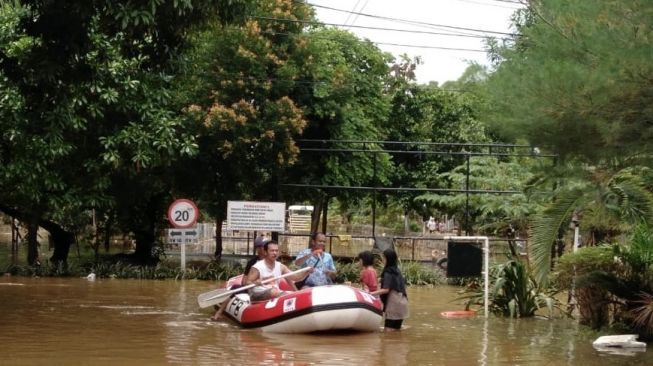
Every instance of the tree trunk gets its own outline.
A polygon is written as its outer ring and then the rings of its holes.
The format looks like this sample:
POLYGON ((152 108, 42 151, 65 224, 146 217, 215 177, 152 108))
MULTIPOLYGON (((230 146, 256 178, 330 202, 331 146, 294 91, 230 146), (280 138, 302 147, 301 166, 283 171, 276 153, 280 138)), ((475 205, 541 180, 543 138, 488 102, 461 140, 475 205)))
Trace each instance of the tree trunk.
POLYGON ((155 264, 159 260, 153 255, 152 250, 154 245, 155 239, 154 230, 152 229, 146 228, 134 231, 134 237, 136 245, 135 247, 134 258, 137 263, 146 265, 155 264))
POLYGON ((37 237, 39 225, 39 216, 35 211, 28 213, 22 212, 12 207, 0 204, 0 211, 19 220, 27 225, 28 232, 27 233, 26 239, 28 247, 27 259, 28 265, 35 265, 40 264, 38 260, 38 242, 37 237))
POLYGON ((50 259, 51 263, 55 265, 62 265, 65 269, 67 266, 67 258, 69 253, 70 247, 74 242, 75 238, 73 233, 63 229, 59 226, 55 225, 54 229, 50 230, 49 231, 54 244, 54 251, 52 256, 50 259))
POLYGON ((319 232, 319 227, 320 219, 323 208, 324 201, 324 197, 321 195, 317 197, 313 203, 313 211, 311 215, 311 233, 319 232))
POLYGON ((75 239, 74 233, 66 230, 60 225, 50 220, 40 220, 39 225, 50 233, 50 236, 54 246, 54 251, 52 256, 50 259, 51 263, 55 265, 62 265, 65 269, 67 265, 67 259, 69 252, 70 246, 74 243, 75 239))
POLYGON ((154 265, 158 263, 159 259, 159 252, 153 252, 158 237, 157 226, 163 216, 164 210, 160 203, 164 200, 165 194, 154 194, 148 198, 147 204, 139 217, 141 219, 131 225, 131 232, 134 232, 135 246, 134 259, 137 264, 148 265, 154 265))
POLYGON ((327 234, 328 216, 329 197, 328 196, 324 198, 323 210, 322 217, 322 233, 327 234))
POLYGON ((215 261, 219 262, 221 259, 223 249, 222 236, 222 223, 223 219, 222 215, 218 215, 216 218, 216 225, 215 244, 216 244, 214 256, 215 257, 215 261))
POLYGON ((113 212, 109 212, 109 214, 108 218, 105 222, 103 236, 103 241, 105 252, 108 253, 110 252, 110 244, 111 236, 114 220, 114 216, 113 212))
POLYGON ((38 219, 31 219, 27 224, 27 243, 28 247, 27 256, 27 261, 30 266, 40 265, 38 251, 38 243, 37 236, 39 227, 37 223, 38 219))

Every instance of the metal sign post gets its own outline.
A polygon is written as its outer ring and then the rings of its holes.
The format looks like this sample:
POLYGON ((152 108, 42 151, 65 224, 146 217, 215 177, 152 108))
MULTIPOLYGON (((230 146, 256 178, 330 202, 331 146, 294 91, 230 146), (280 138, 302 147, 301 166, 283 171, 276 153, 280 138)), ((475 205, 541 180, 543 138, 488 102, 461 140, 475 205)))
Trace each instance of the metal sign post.
POLYGON ((185 270, 186 264, 186 238, 197 234, 197 230, 189 229, 195 225, 199 217, 199 210, 194 202, 187 199, 176 199, 169 207, 167 215, 170 223, 176 228, 181 230, 171 230, 169 233, 170 237, 181 236, 180 247, 180 251, 181 261, 180 265, 182 270, 185 270))

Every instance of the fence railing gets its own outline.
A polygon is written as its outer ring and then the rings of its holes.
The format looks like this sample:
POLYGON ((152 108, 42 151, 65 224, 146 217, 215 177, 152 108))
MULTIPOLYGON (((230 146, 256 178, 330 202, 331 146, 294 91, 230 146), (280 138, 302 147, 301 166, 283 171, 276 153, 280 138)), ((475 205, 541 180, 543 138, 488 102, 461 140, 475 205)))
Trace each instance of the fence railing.
MULTIPOLYGON (((424 236, 405 236, 383 237, 387 241, 391 240, 400 259, 416 261, 433 261, 446 256, 447 242, 442 235, 428 235, 424 236)), ((355 258, 361 251, 374 249, 375 237, 364 235, 344 235, 327 234, 327 249, 334 257, 345 258, 355 258)), ((240 256, 252 254, 253 250, 254 233, 248 232, 240 232, 222 236, 223 255, 233 255, 240 256)), ((308 233, 279 233, 280 251, 282 255, 294 257, 300 251, 309 246, 310 238, 308 233)), ((527 243, 526 239, 490 238, 490 257, 495 258, 503 258, 509 251, 508 244, 511 240, 521 254, 525 254, 527 243)), ((215 249, 215 237, 201 238, 196 242, 186 244, 186 254, 191 256, 210 257, 214 255, 215 249)), ((166 254, 174 255, 179 253, 179 244, 167 244, 165 248, 166 254)))

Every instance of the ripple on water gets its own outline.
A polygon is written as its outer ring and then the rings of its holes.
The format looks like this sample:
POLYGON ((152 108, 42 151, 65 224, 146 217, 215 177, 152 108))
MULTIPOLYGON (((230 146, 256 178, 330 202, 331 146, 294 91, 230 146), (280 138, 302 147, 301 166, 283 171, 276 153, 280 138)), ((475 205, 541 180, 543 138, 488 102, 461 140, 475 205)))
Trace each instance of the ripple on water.
POLYGON ((121 314, 128 315, 177 315, 181 315, 184 313, 174 311, 160 310, 153 310, 151 311, 122 311, 121 314))

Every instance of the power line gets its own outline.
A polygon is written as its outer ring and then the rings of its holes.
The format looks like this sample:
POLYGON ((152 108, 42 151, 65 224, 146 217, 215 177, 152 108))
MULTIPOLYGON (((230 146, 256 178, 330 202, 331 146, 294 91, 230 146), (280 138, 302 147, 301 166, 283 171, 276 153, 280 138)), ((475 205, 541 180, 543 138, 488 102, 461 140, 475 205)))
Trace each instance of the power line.
MULTIPOLYGON (((353 8, 352 7, 352 12, 349 12, 346 19, 345 18, 344 24, 347 24, 349 21, 351 17, 351 16, 356 9, 360 3, 361 0, 357 0, 353 8)), ((306 4, 313 5, 313 4, 306 3, 306 4)))
MULTIPOLYGON (((457 0, 457 1, 469 3, 476 4, 484 6, 499 7, 497 8, 512 9, 516 10, 520 8, 518 7, 504 6, 504 5, 488 3, 480 1, 468 0, 457 0)), ((524 5, 521 3, 516 1, 500 0, 487 0, 490 1, 494 1, 506 4, 513 4, 513 6, 515 6, 524 5)))
POLYGON ((526 5, 525 1, 515 0, 490 0, 493 1, 500 2, 511 3, 523 5, 526 5))
POLYGON ((315 188, 329 190, 353 190, 374 191, 397 192, 423 192, 446 193, 458 193, 481 194, 523 194, 523 191, 513 190, 491 190, 469 189, 428 188, 397 187, 361 186, 349 186, 335 185, 313 184, 300 184, 286 183, 281 186, 300 188, 315 188))
MULTIPOLYGON (((487 37, 482 35, 470 34, 463 34, 447 33, 433 32, 428 33, 432 35, 437 35, 455 37, 471 38, 486 39, 487 37)), ((326 23, 322 23, 320 24, 329 25, 335 25, 337 24, 326 23)), ((279 33, 282 34, 284 33, 279 33)))
MULTIPOLYGON (((397 43, 377 42, 369 40, 373 43, 379 45, 384 45, 402 47, 412 48, 431 49, 435 49, 449 51, 477 52, 481 52, 485 53, 487 50, 479 49, 465 48, 445 47, 439 46, 421 45, 403 44, 397 43)), ((276 35, 295 36, 297 34, 283 32, 265 31, 260 32, 263 33, 276 35)), ((338 41, 337 39, 328 37, 318 37, 316 38, 338 41)))
MULTIPOLYGON (((279 21, 293 23, 298 23, 312 25, 324 26, 347 27, 343 24, 333 23, 318 22, 305 20, 300 20, 284 18, 280 18, 259 16, 250 16, 250 18, 262 20, 275 21, 279 21)), ((437 35, 444 35, 441 33, 428 31, 412 30, 393 28, 376 27, 368 26, 358 26, 352 25, 348 27, 373 30, 388 31, 406 33, 422 34, 437 35)), ((507 33, 486 31, 484 32, 491 33, 503 34, 505 35, 512 36, 515 34, 507 33)), ((476 30, 479 32, 483 32, 482 30, 476 30)))
POLYGON ((437 46, 415 45, 411 45, 391 43, 379 42, 374 42, 375 44, 402 47, 412 48, 433 49, 453 51, 475 52, 479 52, 486 53, 486 50, 475 49, 459 48, 443 47, 437 46))
MULTIPOLYGON (((351 13, 367 17, 396 22, 401 22, 418 25, 451 29, 484 33, 496 34, 510 36, 515 36, 515 34, 511 33, 478 29, 463 27, 453 26, 438 24, 395 18, 376 15, 358 12, 351 12, 347 10, 335 8, 327 6, 319 5, 311 3, 305 3, 311 6, 321 8, 339 12, 351 13)), ((338 25, 341 26, 347 26, 345 25, 338 25)), ((354 27, 359 27, 357 26, 351 26, 354 27)))
MULTIPOLYGON (((362 12, 365 8, 369 2, 369 0, 366 0, 364 4, 359 8, 358 12, 362 12)), ((352 20, 350 25, 353 25, 356 21, 358 18, 359 14, 356 14, 352 20)))

